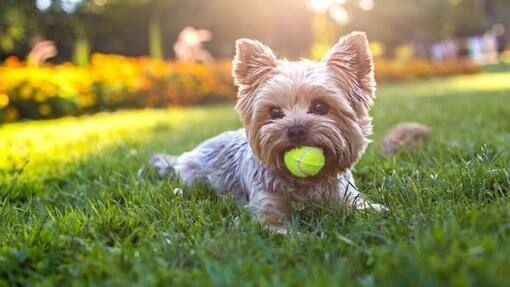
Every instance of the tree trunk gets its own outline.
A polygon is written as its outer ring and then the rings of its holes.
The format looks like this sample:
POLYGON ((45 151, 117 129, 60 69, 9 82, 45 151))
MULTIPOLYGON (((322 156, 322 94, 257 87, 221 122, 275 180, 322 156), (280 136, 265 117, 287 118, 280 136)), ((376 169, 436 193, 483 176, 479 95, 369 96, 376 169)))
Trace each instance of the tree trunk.
POLYGON ((75 42, 74 50, 73 61, 77 66, 84 67, 88 65, 89 63, 90 48, 88 40, 82 33, 81 32, 75 42))
POLYGON ((162 35, 161 34, 161 22, 160 15, 157 11, 156 12, 157 8, 155 8, 149 20, 149 29, 148 33, 149 37, 149 53, 152 58, 159 59, 163 59, 162 35))

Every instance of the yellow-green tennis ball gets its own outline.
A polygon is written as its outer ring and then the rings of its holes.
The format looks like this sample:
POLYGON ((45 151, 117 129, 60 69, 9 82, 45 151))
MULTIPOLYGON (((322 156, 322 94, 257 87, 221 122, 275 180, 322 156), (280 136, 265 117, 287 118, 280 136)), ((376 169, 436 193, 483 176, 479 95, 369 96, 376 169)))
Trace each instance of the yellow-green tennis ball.
POLYGON ((289 171, 294 175, 301 178, 312 176, 316 175, 322 168, 325 163, 325 158, 322 149, 315 147, 305 146, 294 148, 288 151, 284 155, 284 162, 289 171))

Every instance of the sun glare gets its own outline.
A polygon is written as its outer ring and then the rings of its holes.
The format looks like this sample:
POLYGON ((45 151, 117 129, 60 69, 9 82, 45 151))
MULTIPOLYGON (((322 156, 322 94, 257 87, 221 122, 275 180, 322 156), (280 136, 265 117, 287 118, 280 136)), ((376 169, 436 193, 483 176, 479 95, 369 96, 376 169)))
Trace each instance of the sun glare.
POLYGON ((359 7, 363 10, 368 11, 373 9, 375 4, 374 5, 374 0, 360 0, 359 5, 359 7))
POLYGON ((331 5, 331 0, 310 0, 308 3, 311 10, 318 13, 323 13, 327 11, 331 5))
POLYGON ((329 10, 329 14, 331 18, 335 20, 338 24, 343 25, 347 24, 349 22, 350 18, 348 12, 343 6, 339 5, 333 5, 329 10))

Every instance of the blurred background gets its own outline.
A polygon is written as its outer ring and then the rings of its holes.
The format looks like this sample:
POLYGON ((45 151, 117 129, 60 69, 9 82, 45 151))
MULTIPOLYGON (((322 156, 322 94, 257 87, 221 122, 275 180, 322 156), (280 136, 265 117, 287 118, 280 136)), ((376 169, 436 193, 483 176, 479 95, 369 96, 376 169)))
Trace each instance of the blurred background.
POLYGON ((292 59, 307 57, 319 59, 340 36, 355 30, 366 31, 371 42, 371 48, 376 60, 376 72, 379 83, 479 72, 485 67, 502 67, 510 62, 508 30, 510 26, 510 0, 429 0, 425 1, 395 0, 176 0, 0 0, 0 123, 29 118, 49 118, 123 108, 182 106, 214 103, 235 100, 235 91, 230 74, 230 65, 235 39, 242 37, 255 38, 272 47, 280 56, 292 59))

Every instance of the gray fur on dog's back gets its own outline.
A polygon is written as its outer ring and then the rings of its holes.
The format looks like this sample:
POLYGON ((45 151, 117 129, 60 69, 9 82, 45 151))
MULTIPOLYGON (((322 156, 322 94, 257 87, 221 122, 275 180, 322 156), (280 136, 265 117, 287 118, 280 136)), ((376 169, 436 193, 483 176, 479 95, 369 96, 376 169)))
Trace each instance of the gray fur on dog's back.
POLYGON ((241 180, 242 176, 242 170, 245 159, 252 157, 249 151, 248 143, 243 129, 240 130, 225 132, 215 137, 208 139, 191 151, 185 153, 178 157, 175 163, 174 168, 184 183, 190 184, 196 181, 205 181, 219 194, 232 193, 236 199, 244 203, 246 200, 246 191, 241 180))

